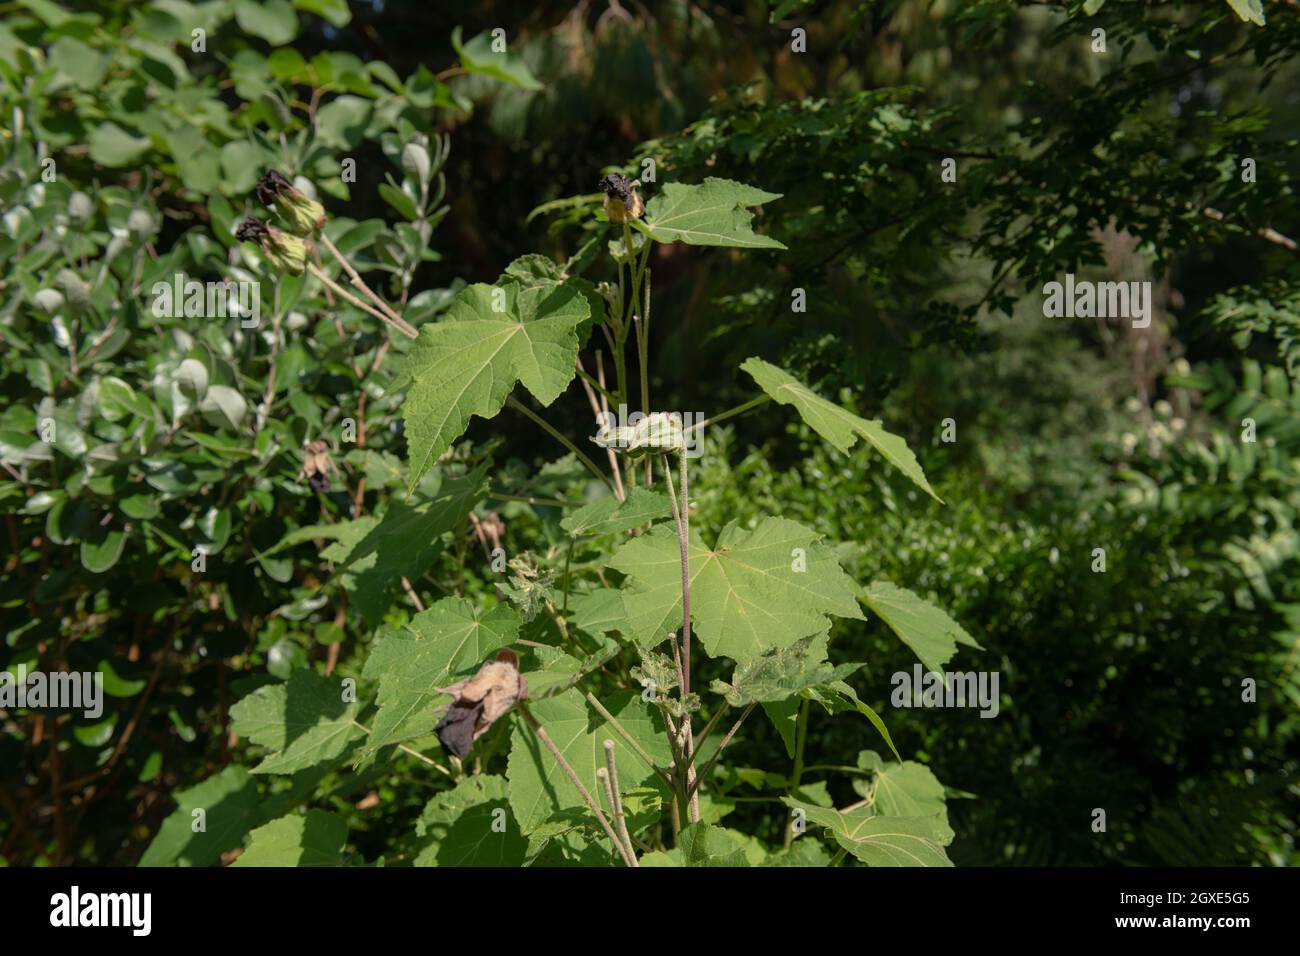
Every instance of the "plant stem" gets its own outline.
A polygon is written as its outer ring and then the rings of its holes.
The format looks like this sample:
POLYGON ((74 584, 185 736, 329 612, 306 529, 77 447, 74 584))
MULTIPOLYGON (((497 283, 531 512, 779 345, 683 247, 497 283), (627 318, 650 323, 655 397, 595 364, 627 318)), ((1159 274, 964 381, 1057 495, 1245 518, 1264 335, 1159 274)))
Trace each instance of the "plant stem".
POLYGON ((611 493, 615 491, 614 487, 608 478, 599 469, 589 457, 584 453, 567 437, 526 406, 510 395, 507 399, 507 404, 512 408, 528 417, 564 445, 598 478, 610 489, 611 493))
POLYGON ((696 791, 709 774, 722 751, 732 738, 755 707, 756 703, 750 703, 729 730, 698 776, 692 789, 692 796, 697 797, 696 791))
POLYGON ((353 285, 364 293, 382 311, 387 314, 392 321, 411 337, 415 339, 418 335, 415 329, 411 326, 364 282, 349 260, 339 251, 322 229, 319 235, 319 240, 339 263, 347 273, 353 285))
POLYGON ((615 755, 615 746, 613 740, 607 739, 603 742, 606 758, 607 780, 617 830, 622 839, 635 866, 639 866, 635 855, 634 846, 627 827, 618 778, 615 755))
POLYGON ((395 321, 383 313, 362 301, 340 286, 323 271, 313 264, 308 263, 307 270, 330 289, 350 303, 413 339, 419 334, 407 323, 403 320, 395 321))
POLYGON ((627 866, 636 867, 637 863, 630 851, 626 849, 597 804, 574 770, 554 743, 544 728, 533 716, 525 704, 521 702, 517 705, 522 716, 568 777, 588 807, 594 814, 627 866))
POLYGON ((655 764, 650 756, 622 725, 592 693, 584 689, 584 693, 587 700, 596 710, 624 740, 637 756, 666 783, 670 784, 670 780, 666 772, 655 764))
MULTIPOLYGON (((397 749, 431 766, 440 772, 449 777, 453 776, 452 772, 432 759, 425 755, 404 744, 399 744, 397 749)), ((370 729, 358 721, 352 719, 352 724, 367 734, 371 733, 370 729)))
MULTIPOLYGON (((810 701, 807 697, 801 701, 798 713, 796 728, 795 764, 787 789, 787 794, 792 795, 798 790, 804 770, 804 758, 810 701)), ((793 840, 793 820, 787 820, 784 837, 784 847, 789 848, 793 840)))
POLYGON ((711 425, 747 412, 772 400, 769 395, 762 395, 750 401, 727 410, 701 422, 695 424, 684 430, 684 433, 690 433, 701 429, 708 425, 711 425))

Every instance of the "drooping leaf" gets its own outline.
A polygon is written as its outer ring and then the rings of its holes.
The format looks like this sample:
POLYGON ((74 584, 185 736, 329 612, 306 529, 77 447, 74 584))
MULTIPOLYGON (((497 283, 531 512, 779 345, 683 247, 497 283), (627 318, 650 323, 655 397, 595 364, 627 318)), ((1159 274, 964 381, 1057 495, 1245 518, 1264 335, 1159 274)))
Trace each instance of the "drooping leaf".
POLYGON ((494 37, 487 31, 477 35, 466 42, 462 42, 462 29, 458 26, 453 29, 451 42, 466 72, 485 75, 527 90, 542 90, 542 84, 537 81, 519 56, 509 49, 493 50, 494 37))
POLYGON ((366 747, 367 755, 380 747, 431 734, 440 717, 435 704, 448 696, 435 689, 472 674, 499 649, 515 642, 521 621, 519 614, 505 605, 485 611, 464 599, 451 597, 439 601, 411 619, 409 623, 377 639, 362 671, 365 678, 379 681, 378 710, 372 721, 366 747))
POLYGON ((882 736, 892 752, 902 760, 884 722, 877 712, 859 698, 853 687, 843 680, 833 680, 827 686, 828 693, 819 688, 808 689, 805 694, 822 705, 829 713, 836 714, 847 711, 856 712, 867 718, 882 736))
MULTIPOLYGON (((657 779, 653 772, 610 725, 590 708, 577 688, 556 696, 529 704, 532 713, 594 798, 600 785, 595 769, 605 766, 604 740, 613 739, 616 746, 616 763, 622 787, 644 786, 657 779)), ((513 730, 507 774, 510 801, 521 830, 527 835, 547 821, 555 812, 585 806, 582 797, 543 743, 523 720, 518 720, 513 730)), ((603 703, 659 767, 667 766, 671 758, 660 718, 637 694, 620 694, 603 703)))
POLYGON ((810 649, 815 637, 807 637, 788 647, 771 649, 758 657, 737 665, 730 683, 719 680, 714 681, 711 688, 714 692, 723 695, 732 706, 741 707, 754 702, 771 702, 784 700, 806 689, 826 685, 850 675, 860 668, 861 664, 832 665, 810 649))
POLYGON ((464 432, 472 415, 492 419, 500 410, 518 381, 544 406, 551 404, 576 376, 575 360, 581 343, 576 331, 590 316, 587 300, 575 286, 523 288, 514 281, 496 285, 474 284, 461 291, 442 321, 423 325, 407 359, 402 378, 411 382, 402 410, 409 450, 409 487, 413 489, 425 472, 464 432))
POLYGON ((452 789, 438 794, 425 806, 417 826, 417 833, 429 841, 415 858, 415 866, 456 866, 499 867, 523 865, 529 846, 510 810, 505 779, 496 775, 481 774, 465 778, 452 789))
POLYGON ((238 701, 230 710, 235 733, 271 751, 254 769, 254 773, 290 774, 338 759, 347 751, 350 743, 362 734, 355 720, 358 704, 345 700, 341 681, 319 675, 310 669, 300 668, 284 683, 264 686, 238 701))
POLYGON ((787 248, 776 239, 753 233, 750 207, 777 200, 782 196, 732 181, 718 178, 708 178, 700 184, 667 183, 661 192, 647 203, 644 221, 635 221, 635 227, 660 243, 681 241, 691 245, 781 249, 787 248))
POLYGON ((610 496, 587 505, 566 516, 560 525, 574 537, 631 530, 652 521, 671 516, 671 504, 667 494, 639 487, 629 489, 626 500, 620 502, 616 497, 610 496))
POLYGON ((940 672, 956 651, 958 643, 978 649, 983 649, 961 626, 940 609, 920 598, 912 592, 884 580, 872 583, 864 592, 862 599, 870 609, 880 616, 907 646, 911 648, 929 671, 940 672))
POLYGON ((740 368, 750 374, 766 394, 781 404, 794 406, 806 423, 823 438, 843 453, 847 453, 860 437, 870 444, 891 464, 938 501, 942 501, 932 489, 918 461, 903 439, 885 430, 880 420, 867 420, 822 397, 780 368, 752 356, 740 368))
POLYGON ((856 858, 871 866, 931 866, 948 867, 952 865, 944 849, 953 839, 953 832, 940 816, 900 817, 877 816, 871 807, 863 806, 845 812, 821 807, 786 796, 782 801, 792 808, 802 810, 808 821, 826 828, 840 845, 856 858))
MULTIPOLYGON (((711 549, 692 531, 689 558, 693 629, 711 657, 725 656, 740 661, 752 660, 771 648, 789 647, 801 638, 823 632, 829 625, 828 615, 863 619, 855 598, 856 587, 815 533, 794 521, 768 516, 749 532, 729 523, 711 549)), ((682 625, 680 552, 675 528, 663 524, 624 544, 608 563, 631 578, 631 586, 624 589, 624 601, 633 638, 644 648, 653 647, 682 625)))
POLYGON ((308 809, 305 814, 292 813, 260 827, 252 832, 250 846, 231 864, 236 867, 316 867, 341 865, 348 829, 346 821, 336 814, 316 809, 308 809))

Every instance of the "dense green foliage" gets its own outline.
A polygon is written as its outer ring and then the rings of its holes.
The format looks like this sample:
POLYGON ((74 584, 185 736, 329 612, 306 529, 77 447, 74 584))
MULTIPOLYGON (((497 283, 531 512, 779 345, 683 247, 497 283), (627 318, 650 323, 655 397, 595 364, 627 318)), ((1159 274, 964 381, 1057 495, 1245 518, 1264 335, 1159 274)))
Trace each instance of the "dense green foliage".
POLYGON ((1296 195, 1300 8, 1242 2, 810 2, 654 5, 344 3, 340 0, 18 1, 0 23, 0 461, 2 669, 103 673, 103 714, 0 704, 0 859, 7 863, 513 865, 639 865, 1288 864, 1294 861, 1300 709, 1300 291, 1296 195), (1063 277, 1152 281, 1151 324, 1046 315, 1043 284, 1063 277), (998 711, 898 707, 891 678, 918 665, 999 675, 998 711), (700 412, 700 458, 639 432, 596 432, 599 392, 636 410, 700 412), (255 195, 273 167, 328 214, 322 234, 255 195), (645 216, 625 226, 595 180, 611 170, 640 178, 645 216), (494 660, 503 713, 470 708, 464 684, 494 660), (239 242, 235 227, 253 216, 314 245, 239 242), (260 316, 212 306, 252 282, 260 289, 260 316), (689 566, 693 659, 682 660, 683 553, 689 566), (216 284, 161 306, 158 286, 216 284), (616 775, 629 838, 602 786, 616 775), (689 775, 680 750, 708 740, 689 775))

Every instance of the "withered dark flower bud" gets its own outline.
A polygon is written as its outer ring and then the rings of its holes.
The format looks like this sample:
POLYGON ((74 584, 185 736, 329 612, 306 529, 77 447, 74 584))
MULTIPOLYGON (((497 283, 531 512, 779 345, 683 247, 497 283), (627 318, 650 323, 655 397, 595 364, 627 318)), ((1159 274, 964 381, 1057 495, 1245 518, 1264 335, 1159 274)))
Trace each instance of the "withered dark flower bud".
POLYGON ((438 690, 453 695, 453 703, 434 729, 446 751, 454 756, 463 757, 471 750, 475 740, 485 732, 519 700, 527 697, 527 681, 520 675, 517 655, 509 649, 502 649, 495 660, 483 664, 474 676, 438 690))
POLYGON ((637 191, 640 185, 639 180, 630 180, 618 173, 611 173, 601 178, 597 185, 605 194, 604 207, 610 221, 619 224, 640 218, 644 213, 644 203, 637 191))
POLYGON ((293 186, 291 182, 277 170, 270 168, 257 184, 254 191, 258 200, 262 205, 273 206, 291 232, 303 238, 316 235, 323 226, 326 218, 324 207, 293 186))
POLYGON ((265 222, 259 219, 250 217, 239 224, 235 232, 235 237, 240 241, 250 241, 260 243, 268 236, 268 228, 265 222))
POLYGON ((236 239, 257 242, 266 257, 277 270, 287 272, 292 275, 300 275, 305 271, 307 260, 307 248, 304 240, 269 226, 261 220, 251 217, 238 224, 235 233, 236 239))

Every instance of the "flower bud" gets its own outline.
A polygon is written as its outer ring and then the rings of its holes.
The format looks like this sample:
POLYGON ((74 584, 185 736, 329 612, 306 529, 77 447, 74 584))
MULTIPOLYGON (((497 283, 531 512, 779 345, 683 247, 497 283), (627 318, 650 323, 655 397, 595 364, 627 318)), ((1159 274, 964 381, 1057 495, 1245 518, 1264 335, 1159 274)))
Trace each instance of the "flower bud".
POLYGON ((252 241, 258 243, 263 253, 275 269, 296 276, 304 272, 307 261, 307 247, 304 240, 269 226, 264 222, 255 218, 248 218, 236 228, 235 237, 241 241, 252 241))
POLYGON ((277 170, 271 169, 258 182, 255 190, 258 201, 267 206, 273 206, 290 231, 300 237, 315 236, 323 226, 326 216, 323 206, 296 188, 277 170))
POLYGON ((605 192, 604 207, 610 222, 620 224, 640 218, 644 213, 644 203, 637 191, 640 185, 639 180, 629 180, 617 173, 611 173, 601 178, 597 186, 605 192))

